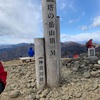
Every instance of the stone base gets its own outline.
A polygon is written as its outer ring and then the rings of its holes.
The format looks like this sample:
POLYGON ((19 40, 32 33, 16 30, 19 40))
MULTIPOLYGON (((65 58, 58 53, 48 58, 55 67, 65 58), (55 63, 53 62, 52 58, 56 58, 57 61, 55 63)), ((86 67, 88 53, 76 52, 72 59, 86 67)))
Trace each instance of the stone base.
POLYGON ((88 58, 88 59, 95 60, 99 59, 98 58, 97 56, 91 56, 89 57, 88 58))

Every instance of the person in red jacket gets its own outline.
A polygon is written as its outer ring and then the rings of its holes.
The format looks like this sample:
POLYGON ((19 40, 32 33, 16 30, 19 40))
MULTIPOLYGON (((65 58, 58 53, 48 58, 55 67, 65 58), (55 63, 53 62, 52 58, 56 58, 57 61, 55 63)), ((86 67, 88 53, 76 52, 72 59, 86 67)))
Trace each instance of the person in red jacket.
POLYGON ((0 63, 0 94, 4 91, 6 84, 7 73, 8 72, 4 71, 4 68, 1 62, 0 63))
POLYGON ((90 39, 86 44, 87 48, 91 48, 94 47, 92 43, 92 40, 94 39, 90 39))

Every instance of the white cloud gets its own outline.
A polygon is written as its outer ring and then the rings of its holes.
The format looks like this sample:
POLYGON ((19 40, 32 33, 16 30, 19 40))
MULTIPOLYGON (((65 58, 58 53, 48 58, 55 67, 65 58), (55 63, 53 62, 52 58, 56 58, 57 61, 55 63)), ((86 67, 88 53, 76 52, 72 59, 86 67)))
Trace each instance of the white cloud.
POLYGON ((100 16, 96 16, 93 20, 93 22, 91 26, 94 27, 100 27, 100 16))
POLYGON ((99 41, 100 43, 100 31, 98 32, 88 33, 84 33, 75 35, 71 35, 61 34, 61 40, 62 42, 69 41, 77 41, 75 42, 85 41, 89 40, 91 38, 95 41, 99 41))
MULTIPOLYGON (((100 16, 96 16, 93 20, 92 18, 92 24, 89 26, 79 26, 80 29, 86 31, 84 30, 91 29, 96 27, 100 27, 100 16)), ((69 23, 73 23, 75 21, 73 20, 69 20, 69 23)), ((83 15, 85 14, 84 12, 83 15)))
POLYGON ((57 9, 60 9, 62 12, 62 9, 65 14, 64 10, 66 10, 67 13, 68 9, 72 11, 76 11, 75 6, 75 0, 57 0, 57 9))
POLYGON ((66 3, 62 3, 60 9, 62 9, 62 10, 66 7, 66 3))
POLYGON ((80 29, 84 31, 85 31, 89 28, 86 26, 81 26, 80 29))
MULTIPOLYGON (((21 41, 22 42, 26 42, 33 41, 33 38, 39 35, 39 37, 42 32, 40 32, 41 25, 42 25, 41 21, 42 17, 41 19, 42 16, 39 1, 37 4, 37 0, 0 0, 0 38, 4 38, 4 36, 6 40, 7 38, 6 42, 13 42, 13 41, 17 42, 21 41)), ((1 40, 0 40, 1 43, 3 41, 1 40)))

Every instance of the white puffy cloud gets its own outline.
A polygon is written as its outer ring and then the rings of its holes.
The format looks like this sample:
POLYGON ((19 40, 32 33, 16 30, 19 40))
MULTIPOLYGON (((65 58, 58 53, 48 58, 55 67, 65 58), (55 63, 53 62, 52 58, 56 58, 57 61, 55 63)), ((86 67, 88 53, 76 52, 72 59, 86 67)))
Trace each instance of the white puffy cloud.
POLYGON ((63 42, 70 41, 74 41, 78 42, 82 41, 86 41, 92 38, 95 42, 96 41, 100 42, 100 31, 98 32, 88 33, 84 33, 73 35, 61 34, 61 41, 63 42))
POLYGON ((94 27, 100 27, 100 16, 96 16, 93 20, 93 22, 91 26, 94 27))
MULTIPOLYGON (((86 31, 84 30, 90 29, 97 28, 95 27, 100 27, 100 16, 97 16, 92 19, 92 24, 89 26, 83 25, 85 26, 79 26, 80 29, 86 31)), ((70 20, 69 23, 72 23, 76 20, 70 20)), ((84 16, 84 13, 83 14, 84 16)))
POLYGON ((81 26, 80 29, 84 31, 85 31, 89 28, 86 26, 81 26))
POLYGON ((77 10, 75 8, 75 0, 57 0, 57 9, 62 11, 65 12, 64 10, 66 10, 66 13, 68 9, 69 9, 73 11, 77 10))
POLYGON ((62 3, 60 9, 63 9, 67 6, 66 3, 62 3))
MULTIPOLYGON (((42 32, 40 32, 42 23, 41 20, 42 14, 39 2, 36 1, 38 0, 0 0, 0 38, 4 38, 5 38, 5 42, 11 42, 15 41, 16 43, 21 41, 22 42, 28 42, 33 41, 33 38, 39 35, 40 36, 42 32)), ((2 44, 2 39, 0 41, 2 44)))

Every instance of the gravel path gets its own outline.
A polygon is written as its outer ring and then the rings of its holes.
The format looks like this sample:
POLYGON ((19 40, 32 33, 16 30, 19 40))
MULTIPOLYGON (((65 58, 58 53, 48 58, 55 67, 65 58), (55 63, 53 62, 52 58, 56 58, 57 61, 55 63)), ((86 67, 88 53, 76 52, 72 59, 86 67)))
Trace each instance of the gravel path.
POLYGON ((100 100, 100 77, 96 77, 84 78, 81 74, 76 71, 74 71, 70 68, 69 68, 65 66, 66 65, 62 66, 62 81, 59 88, 52 88, 54 89, 47 88, 43 89, 45 90, 38 91, 36 87, 35 70, 35 64, 33 62, 23 63, 21 61, 17 60, 12 60, 14 61, 3 62, 4 67, 5 65, 5 70, 7 70, 8 74, 7 81, 7 85, 5 90, 0 96, 0 100, 35 100, 100 100))

